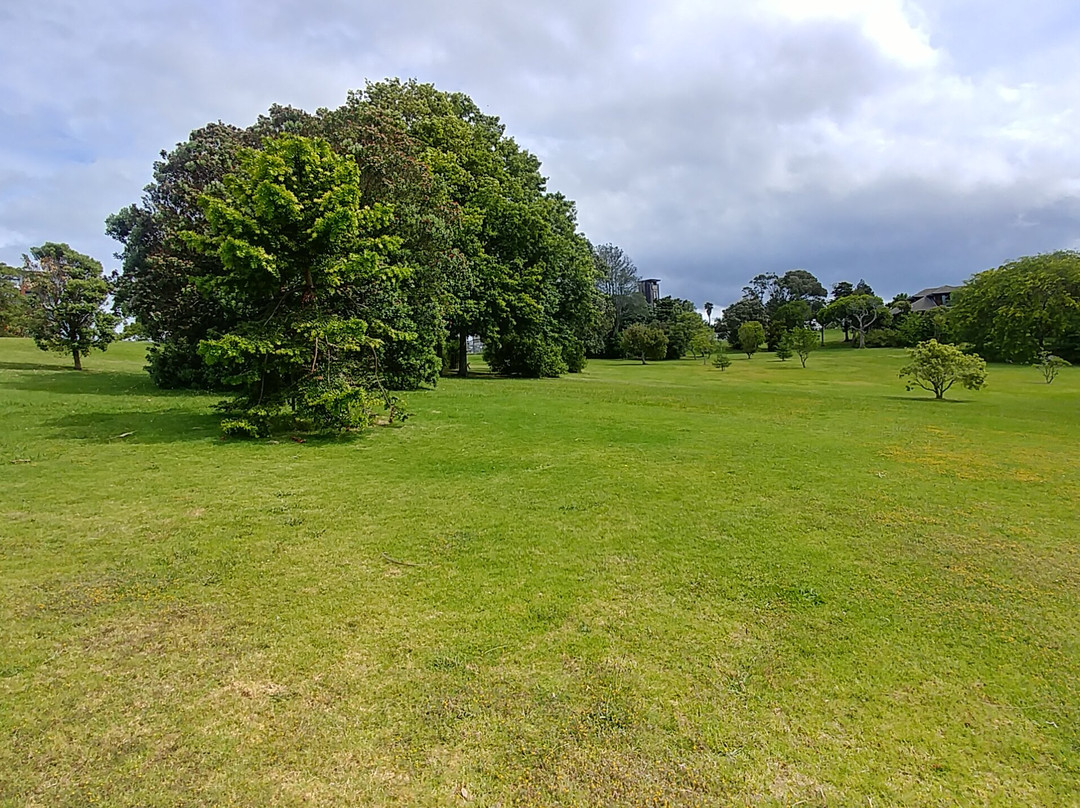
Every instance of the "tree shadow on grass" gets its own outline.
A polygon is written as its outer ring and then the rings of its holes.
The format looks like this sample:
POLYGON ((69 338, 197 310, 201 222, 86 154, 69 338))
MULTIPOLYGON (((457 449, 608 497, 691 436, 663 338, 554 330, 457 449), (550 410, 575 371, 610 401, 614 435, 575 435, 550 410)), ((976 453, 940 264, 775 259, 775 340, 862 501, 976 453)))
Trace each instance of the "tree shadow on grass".
MULTIPOLYGON (((297 449, 301 445, 312 447, 348 443, 361 439, 372 431, 352 432, 280 432, 263 439, 223 438, 220 429, 221 413, 176 408, 156 411, 118 411, 69 414, 46 422, 46 426, 56 429, 61 439, 87 441, 98 443, 158 444, 197 441, 213 441, 221 445, 279 445, 283 448, 297 449)), ((372 429, 400 429, 400 424, 376 426, 372 429)))
POLYGON ((158 396, 167 395, 188 394, 181 391, 162 391, 156 388, 145 372, 101 370, 96 369, 77 371, 71 368, 32 363, 0 362, 0 370, 22 371, 4 380, 4 386, 11 389, 65 395, 106 395, 123 396, 135 393, 158 396))
POLYGON ((216 439, 220 436, 220 416, 211 412, 199 412, 188 409, 167 409, 155 411, 124 411, 73 413, 46 422, 46 426, 55 428, 61 438, 69 440, 83 440, 98 443, 167 443, 216 439))
POLYGON ((893 395, 884 397, 889 400, 898 401, 908 403, 955 404, 971 404, 971 399, 959 399, 951 398, 937 399, 931 396, 907 396, 893 395))

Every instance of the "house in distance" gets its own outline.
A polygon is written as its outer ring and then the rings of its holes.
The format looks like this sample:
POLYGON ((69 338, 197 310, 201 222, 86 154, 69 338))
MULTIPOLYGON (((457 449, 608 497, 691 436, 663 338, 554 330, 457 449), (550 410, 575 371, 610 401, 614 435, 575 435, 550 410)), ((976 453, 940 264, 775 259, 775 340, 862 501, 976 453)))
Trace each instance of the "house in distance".
POLYGON ((908 299, 911 305, 911 311, 926 311, 941 307, 950 306, 951 294, 962 287, 945 285, 921 290, 911 295, 908 299))

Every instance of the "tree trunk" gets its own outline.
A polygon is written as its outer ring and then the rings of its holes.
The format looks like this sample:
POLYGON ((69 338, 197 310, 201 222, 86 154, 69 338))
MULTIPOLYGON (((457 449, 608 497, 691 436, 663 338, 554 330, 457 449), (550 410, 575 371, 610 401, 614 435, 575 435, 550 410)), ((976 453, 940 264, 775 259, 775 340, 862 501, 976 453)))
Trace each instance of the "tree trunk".
POLYGON ((458 359, 458 376, 463 378, 468 376, 468 369, 467 336, 465 329, 459 331, 458 359))
POLYGON ((75 370, 80 371, 82 370, 80 350, 76 347, 77 348, 73 348, 74 368, 75 370))

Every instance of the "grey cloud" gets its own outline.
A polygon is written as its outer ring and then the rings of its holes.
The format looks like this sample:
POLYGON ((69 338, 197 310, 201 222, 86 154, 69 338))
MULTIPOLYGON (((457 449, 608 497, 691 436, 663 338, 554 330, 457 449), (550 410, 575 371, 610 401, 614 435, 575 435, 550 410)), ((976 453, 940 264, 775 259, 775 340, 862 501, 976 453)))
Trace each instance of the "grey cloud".
POLYGON ((1062 69, 1076 51, 1080 20, 1068 4, 1054 0, 1024 15, 971 0, 935 0, 920 7, 942 60, 938 67, 906 67, 883 55, 854 20, 823 18, 797 21, 720 5, 695 18, 690 5, 632 2, 506 4, 500 0, 376 2, 116 2, 108 4, 13 0, 1 9, 0 111, 0 260, 12 261, 33 243, 63 239, 104 259, 116 247, 102 235, 105 215, 138 198, 157 154, 211 119, 247 124, 274 102, 304 107, 335 106, 367 79, 410 76, 468 94, 507 124, 509 133, 543 160, 550 187, 577 200, 581 227, 595 242, 616 241, 671 294, 723 304, 757 271, 806 267, 827 281, 864 277, 883 292, 958 279, 1017 255, 1075 245, 1080 162, 1073 152, 1075 72, 1062 69), (1004 47, 1013 27, 1020 41, 1015 62, 1004 47), (1016 88, 1010 102, 998 86, 1016 88), (992 58, 978 45, 994 45, 992 58))

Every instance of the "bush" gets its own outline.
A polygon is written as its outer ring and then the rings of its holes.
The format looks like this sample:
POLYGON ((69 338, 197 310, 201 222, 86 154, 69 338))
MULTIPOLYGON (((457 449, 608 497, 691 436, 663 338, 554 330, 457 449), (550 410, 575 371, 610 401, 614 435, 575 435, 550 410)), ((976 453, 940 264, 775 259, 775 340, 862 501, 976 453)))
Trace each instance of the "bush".
POLYGON ((220 424, 222 433, 226 436, 251 439, 259 437, 264 433, 259 426, 246 419, 223 419, 220 424))
POLYGON ((585 368, 587 361, 585 344, 582 341, 574 339, 567 342, 563 348, 563 357, 569 373, 579 373, 585 368))
POLYGON ((148 349, 146 369, 155 385, 163 389, 187 389, 223 391, 233 388, 226 382, 221 368, 208 365, 197 351, 197 346, 176 337, 173 341, 151 345, 148 349))
POLYGON ((900 332, 894 329, 877 329, 866 332, 864 348, 887 348, 904 347, 904 340, 900 332))
POLYGON ((489 341, 485 346, 483 354, 485 360, 494 372, 505 375, 532 377, 556 377, 568 371, 568 364, 564 358, 562 346, 543 335, 512 335, 506 338, 496 338, 489 341))

